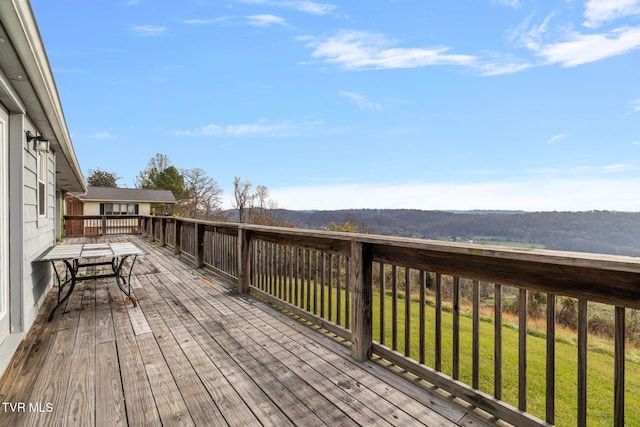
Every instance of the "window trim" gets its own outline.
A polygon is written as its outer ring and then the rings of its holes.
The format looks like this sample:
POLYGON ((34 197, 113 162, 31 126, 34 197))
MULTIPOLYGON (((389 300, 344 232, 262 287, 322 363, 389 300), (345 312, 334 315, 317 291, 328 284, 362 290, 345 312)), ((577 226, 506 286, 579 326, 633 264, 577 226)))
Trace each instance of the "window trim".
POLYGON ((111 215, 115 215, 130 216, 139 215, 139 203, 126 203, 100 202, 100 215, 105 216, 111 215), (116 205, 117 207, 117 211, 113 210, 116 205))
POLYGON ((37 194, 37 200, 38 218, 48 218, 48 193, 47 189, 48 185, 48 158, 46 152, 37 152, 36 155, 37 194))

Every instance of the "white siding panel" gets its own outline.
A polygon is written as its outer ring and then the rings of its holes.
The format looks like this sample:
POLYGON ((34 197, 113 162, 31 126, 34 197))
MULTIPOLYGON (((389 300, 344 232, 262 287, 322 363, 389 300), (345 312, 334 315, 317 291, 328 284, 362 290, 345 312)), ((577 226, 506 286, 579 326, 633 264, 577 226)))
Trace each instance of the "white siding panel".
POLYGON ((93 216, 100 215, 100 203, 94 202, 85 202, 83 208, 83 215, 88 216, 93 216))
POLYGON ((139 214, 142 215, 150 215, 151 213, 151 204, 149 203, 140 203, 139 206, 139 214))
POLYGON ((23 230, 24 248, 24 258, 23 317, 25 326, 32 324, 46 296, 54 283, 50 266, 44 263, 32 263, 32 261, 55 243, 55 229, 54 225, 55 217, 55 166, 52 158, 53 154, 49 154, 47 162, 47 176, 48 180, 47 191, 47 217, 40 217, 38 211, 38 198, 37 163, 33 152, 28 147, 24 152, 23 186, 24 208, 24 226, 23 230))

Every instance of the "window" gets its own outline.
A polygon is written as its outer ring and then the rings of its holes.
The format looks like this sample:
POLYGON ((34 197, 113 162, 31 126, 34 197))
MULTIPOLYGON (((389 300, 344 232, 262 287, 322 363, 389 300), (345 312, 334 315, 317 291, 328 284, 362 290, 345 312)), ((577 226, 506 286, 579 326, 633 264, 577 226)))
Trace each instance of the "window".
POLYGON ((100 205, 100 215, 138 215, 139 211, 139 204, 102 203, 100 205))
POLYGON ((47 212, 47 174, 48 170, 47 165, 47 153, 43 152, 38 152, 37 162, 38 194, 38 208, 39 216, 46 216, 47 212))

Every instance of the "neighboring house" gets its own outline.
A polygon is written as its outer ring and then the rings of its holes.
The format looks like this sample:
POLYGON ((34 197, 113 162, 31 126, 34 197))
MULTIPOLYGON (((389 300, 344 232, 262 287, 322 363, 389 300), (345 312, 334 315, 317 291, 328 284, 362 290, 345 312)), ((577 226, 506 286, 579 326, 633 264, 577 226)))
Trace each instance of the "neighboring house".
POLYGON ((67 201, 65 214, 72 216, 121 215, 140 215, 163 214, 169 212, 176 201, 173 193, 169 190, 157 190, 130 188, 89 187, 85 193, 70 193, 66 196, 67 201), (152 212, 152 205, 161 208, 162 212, 152 212))
POLYGON ((86 191, 84 179, 75 154, 50 66, 30 4, 28 0, 1 1, 0 2, 0 375, 4 371, 20 342, 32 325, 53 283, 51 265, 31 262, 55 243, 61 234, 61 214, 64 195, 68 191, 81 193, 86 191), (27 133, 48 139, 49 147, 36 152, 37 141, 27 141, 27 133))
MULTIPOLYGON (((88 187, 86 194, 78 193, 69 193, 66 197, 65 216, 85 216, 90 217, 165 214, 171 213, 176 200, 172 192, 168 190, 160 190, 102 187, 88 187)), ((137 220, 126 221, 126 219, 110 220, 104 223, 104 231, 102 223, 87 219, 82 221, 67 221, 65 233, 71 236, 77 236, 103 234, 117 234, 124 232, 134 232, 138 224, 137 220)))

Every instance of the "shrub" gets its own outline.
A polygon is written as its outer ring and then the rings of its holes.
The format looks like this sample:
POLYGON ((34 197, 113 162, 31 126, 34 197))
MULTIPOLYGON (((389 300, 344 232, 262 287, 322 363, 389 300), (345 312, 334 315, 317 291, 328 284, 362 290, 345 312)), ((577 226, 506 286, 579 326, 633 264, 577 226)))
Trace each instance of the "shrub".
POLYGON ((557 313, 557 322, 562 325, 573 329, 577 329, 577 321, 578 317, 577 308, 577 300, 573 298, 564 297, 560 299, 560 309, 557 313))

